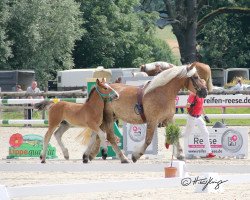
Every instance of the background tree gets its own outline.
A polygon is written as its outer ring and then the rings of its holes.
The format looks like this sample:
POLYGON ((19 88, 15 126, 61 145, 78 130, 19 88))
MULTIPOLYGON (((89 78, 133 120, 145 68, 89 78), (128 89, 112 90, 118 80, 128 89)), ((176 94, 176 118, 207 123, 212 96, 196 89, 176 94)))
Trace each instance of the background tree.
POLYGON ((1 0, 0 3, 0 68, 5 69, 3 68, 7 68, 7 62, 8 58, 12 56, 11 49, 11 42, 8 38, 7 31, 7 25, 9 18, 10 14, 8 10, 8 7, 7 0, 1 0))
POLYGON ((154 13, 148 14, 144 12, 135 12, 135 8, 137 7, 139 2, 136 0, 103 1, 81 0, 81 9, 85 22, 83 26, 86 31, 86 33, 81 40, 76 43, 76 47, 74 53, 74 59, 76 67, 77 68, 95 67, 99 65, 110 68, 115 67, 137 67, 141 64, 157 60, 163 60, 173 62, 173 57, 169 48, 164 42, 154 38, 156 14, 154 13))
POLYGON ((243 7, 249 7, 250 1, 210 1, 210 5, 203 9, 204 17, 200 21, 198 25, 198 30, 200 29, 197 39, 198 45, 199 43, 198 52, 200 55, 203 62, 209 63, 211 67, 225 68, 240 67, 244 68, 248 68, 250 63, 250 53, 249 49, 250 39, 250 34, 249 25, 250 17, 248 13, 247 15, 248 10, 243 7), (221 15, 222 12, 226 14, 221 15), (213 17, 213 20, 210 18, 213 17))
MULTIPOLYGON (((203 26, 203 33, 207 33, 211 31, 211 27, 204 27, 204 24, 211 21, 216 18, 219 14, 230 13, 241 13, 248 14, 250 13, 250 9, 240 9, 236 8, 219 10, 216 14, 210 15, 209 21, 203 20, 201 25, 198 20, 205 16, 205 15, 209 15, 209 12, 213 12, 223 6, 249 6, 249 0, 247 4, 247 2, 242 0, 238 1, 234 1, 224 0, 220 1, 210 0, 164 0, 160 1, 152 0, 141 0, 142 5, 142 9, 147 11, 151 11, 156 8, 158 12, 167 14, 167 16, 164 16, 165 20, 165 25, 170 24, 172 25, 173 31, 178 41, 181 58, 181 63, 189 63, 197 60, 197 48, 196 50, 197 44, 196 38, 197 34, 197 28, 199 27, 198 32, 203 26)), ((209 47, 209 52, 211 49, 209 47)), ((239 27, 239 23, 237 26, 239 27)), ((212 38, 208 38, 211 40, 212 38)), ((204 53, 204 47, 203 50, 204 53)))
POLYGON ((40 84, 45 85, 50 78, 59 70, 72 68, 74 64, 72 57, 72 50, 74 46, 75 40, 80 39, 84 30, 81 29, 82 19, 81 13, 79 9, 79 4, 72 0, 46 0, 42 1, 32 0, 16 0, 11 2, 10 7, 11 18, 8 25, 9 37, 14 42, 12 47, 13 57, 7 61, 12 69, 34 69, 36 73, 36 76, 40 84))

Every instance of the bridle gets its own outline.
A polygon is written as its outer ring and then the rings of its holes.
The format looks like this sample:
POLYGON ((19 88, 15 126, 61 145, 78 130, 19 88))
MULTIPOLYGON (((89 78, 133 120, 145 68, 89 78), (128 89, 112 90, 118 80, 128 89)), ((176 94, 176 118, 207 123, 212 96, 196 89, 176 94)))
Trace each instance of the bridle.
MULTIPOLYGON (((199 97, 201 97, 205 98, 206 97, 208 92, 206 86, 205 88, 199 87, 195 79, 197 78, 195 77, 191 77, 193 76, 189 77, 192 82, 193 86, 196 91, 196 93, 197 93, 199 97)), ((189 82, 188 83, 189 85, 189 82)))
POLYGON ((198 85, 194 79, 194 77, 192 76, 188 78, 192 79, 191 80, 194 87, 196 91, 201 91, 201 89, 198 85))
POLYGON ((110 89, 111 89, 111 90, 109 93, 105 94, 101 92, 98 88, 99 87, 95 87, 95 88, 101 99, 105 102, 109 102, 115 99, 115 97, 116 95, 118 100, 119 96, 117 92, 107 84, 105 83, 104 85, 110 89))

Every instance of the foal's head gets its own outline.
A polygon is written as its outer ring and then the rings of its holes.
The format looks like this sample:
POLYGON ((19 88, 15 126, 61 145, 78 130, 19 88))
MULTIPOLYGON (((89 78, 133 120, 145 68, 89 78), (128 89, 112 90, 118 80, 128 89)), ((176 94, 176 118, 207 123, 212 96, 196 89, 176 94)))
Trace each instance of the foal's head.
POLYGON ((204 98, 208 95, 208 91, 207 89, 205 80, 200 78, 199 74, 198 73, 194 67, 195 67, 195 63, 191 64, 192 65, 187 66, 187 69, 188 73, 192 71, 193 70, 195 70, 195 73, 191 73, 193 74, 187 79, 186 87, 191 91, 197 94, 199 97, 204 98))
POLYGON ((117 100, 119 98, 119 94, 106 82, 104 78, 103 77, 101 82, 99 79, 96 79, 96 90, 99 95, 104 101, 108 101, 117 100))

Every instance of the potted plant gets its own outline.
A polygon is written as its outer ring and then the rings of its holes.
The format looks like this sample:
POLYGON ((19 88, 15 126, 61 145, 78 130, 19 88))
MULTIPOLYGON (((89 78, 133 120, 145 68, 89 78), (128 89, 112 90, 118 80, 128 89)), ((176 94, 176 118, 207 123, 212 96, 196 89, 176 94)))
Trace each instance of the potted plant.
MULTIPOLYGON (((167 146, 167 144, 173 144, 171 145, 177 144, 178 141, 181 133, 179 126, 176 125, 172 123, 166 127, 166 132, 165 136, 166 140, 165 142, 165 146, 167 146)), ((172 154, 170 167, 165 167, 165 177, 174 177, 176 176, 177 168, 172 166, 173 165, 174 147, 172 147, 172 154)))

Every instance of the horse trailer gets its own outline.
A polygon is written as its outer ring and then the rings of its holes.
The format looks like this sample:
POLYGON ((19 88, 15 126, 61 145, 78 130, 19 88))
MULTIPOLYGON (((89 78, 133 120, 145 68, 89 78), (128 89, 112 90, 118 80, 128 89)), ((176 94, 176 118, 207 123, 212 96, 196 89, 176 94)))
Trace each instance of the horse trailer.
POLYGON ((59 71, 57 73, 57 88, 59 91, 62 90, 82 89, 86 87, 87 87, 87 80, 90 78, 96 77, 97 71, 102 70, 111 73, 110 82, 114 82, 118 77, 122 77, 126 76, 131 77, 133 76, 133 72, 138 71, 139 71, 139 68, 112 68, 106 69, 99 67, 97 68, 79 69, 75 69, 59 71))
POLYGON ((35 72, 32 70, 3 70, 5 71, 0 71, 0 88, 2 92, 11 92, 16 91, 16 85, 21 85, 22 90, 26 90, 31 84, 34 79, 35 81, 35 72))
POLYGON ((226 69, 218 68, 211 68, 212 76, 213 85, 222 87, 226 84, 231 82, 237 77, 241 77, 244 79, 249 80, 249 69, 247 68, 230 68, 226 69))
POLYGON ((245 68, 227 68, 229 69, 225 69, 225 77, 224 75, 225 80, 225 84, 229 83, 233 81, 235 77, 242 77, 244 79, 249 80, 249 69, 245 68))
POLYGON ((211 68, 212 78, 212 82, 214 86, 216 86, 223 87, 225 83, 225 79, 224 78, 225 74, 225 70, 221 68, 211 68))

